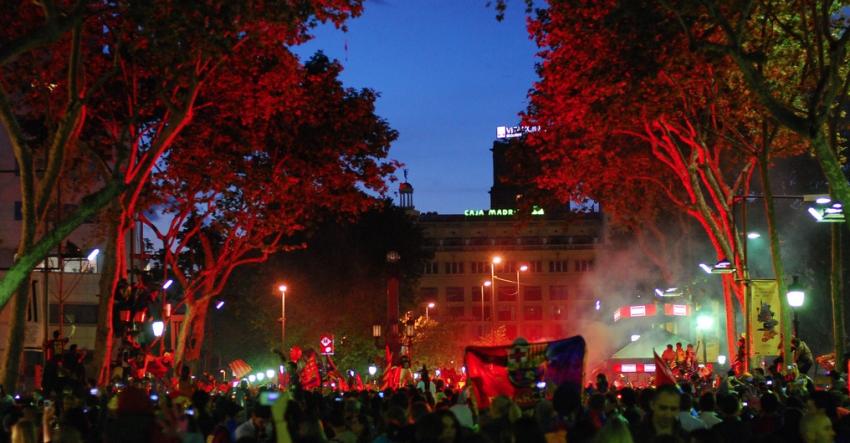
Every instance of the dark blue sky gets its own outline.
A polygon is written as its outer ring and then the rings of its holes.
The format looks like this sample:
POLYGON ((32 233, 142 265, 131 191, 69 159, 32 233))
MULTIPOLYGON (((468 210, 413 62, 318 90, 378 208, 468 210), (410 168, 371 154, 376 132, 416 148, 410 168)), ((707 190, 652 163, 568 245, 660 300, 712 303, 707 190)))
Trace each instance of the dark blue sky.
POLYGON ((349 22, 347 34, 328 26, 315 31, 316 38, 295 51, 305 57, 319 49, 341 61, 345 68, 342 78, 347 87, 370 87, 381 93, 376 110, 401 134, 390 152, 391 157, 404 163, 409 170, 409 179, 415 188, 414 203, 420 211, 436 211, 442 213, 460 213, 466 208, 489 208, 489 188, 492 183, 492 164, 489 150, 494 139, 497 126, 518 124, 518 112, 525 109, 527 92, 536 78, 534 67, 536 47, 526 33, 524 9, 520 2, 511 3, 504 22, 496 22, 494 9, 486 7, 486 0, 366 0, 364 15, 349 22))

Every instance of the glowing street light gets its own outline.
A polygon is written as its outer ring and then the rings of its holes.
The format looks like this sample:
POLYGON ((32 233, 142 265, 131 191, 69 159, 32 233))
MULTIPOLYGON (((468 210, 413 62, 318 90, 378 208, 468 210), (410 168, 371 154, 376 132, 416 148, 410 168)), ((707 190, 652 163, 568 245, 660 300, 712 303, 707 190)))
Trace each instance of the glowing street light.
POLYGON ((714 320, 712 316, 708 315, 699 315, 696 320, 696 324, 697 330, 703 331, 710 330, 713 326, 714 320))
POLYGON ((265 373, 261 372, 258 372, 255 377, 258 382, 262 382, 265 378, 265 373))
POLYGON ((805 298, 805 292, 802 286, 799 284, 797 276, 793 276, 793 283, 788 287, 786 295, 788 303, 793 309, 794 316, 793 321, 793 331, 795 337, 799 337, 798 332, 799 332, 798 309, 804 304, 805 298))
POLYGON ((485 321, 484 295, 484 288, 486 287, 490 287, 493 283, 489 280, 485 280, 480 287, 481 291, 481 322, 485 321))
POLYGON ((155 337, 161 337, 164 331, 164 322, 162 321, 154 321, 152 324, 153 333, 155 337))
POLYGON ((275 374, 275 371, 272 369, 267 369, 265 372, 265 376, 270 380, 274 378, 275 374))
POLYGON ((634 342, 640 339, 641 336, 638 334, 632 334, 630 338, 631 342, 634 342))
POLYGON ((98 251, 100 250, 96 248, 92 250, 87 257, 87 259, 90 263, 91 262, 95 261, 100 251, 98 251))
POLYGON ((375 376, 375 375, 377 372, 377 367, 374 365, 370 365, 368 368, 368 372, 370 376, 375 376))
POLYGON ((495 331, 496 327, 496 311, 495 307, 496 291, 496 287, 495 283, 496 279, 495 274, 495 266, 503 261, 500 256, 494 256, 491 260, 491 295, 491 314, 492 330, 495 331))
POLYGON ((278 291, 280 292, 281 304, 281 349, 285 349, 285 303, 287 287, 285 284, 280 284, 278 287, 278 291))
POLYGON ((748 233, 747 236, 750 239, 757 239, 761 237, 760 233, 754 231, 748 233))
POLYGON ((728 358, 724 355, 718 355, 717 362, 718 364, 723 365, 726 363, 727 359, 728 358))
POLYGON ((426 320, 429 320, 429 313, 430 309, 432 309, 436 306, 434 302, 428 302, 426 306, 426 320))

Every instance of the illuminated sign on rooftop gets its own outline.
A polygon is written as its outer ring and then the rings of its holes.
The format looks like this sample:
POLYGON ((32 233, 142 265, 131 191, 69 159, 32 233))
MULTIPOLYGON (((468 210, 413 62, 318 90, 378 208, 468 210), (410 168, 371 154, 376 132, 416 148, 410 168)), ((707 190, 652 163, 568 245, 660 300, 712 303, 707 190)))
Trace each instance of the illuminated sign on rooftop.
MULTIPOLYGON (((491 216, 513 216, 519 214, 519 210, 515 209, 464 209, 464 215, 468 217, 491 216)), ((544 209, 540 208, 535 208, 531 211, 531 215, 536 216, 540 216, 545 215, 544 209)))
POLYGON ((540 130, 540 126, 497 126, 497 139, 501 139, 521 137, 522 136, 529 133, 537 132, 540 130))

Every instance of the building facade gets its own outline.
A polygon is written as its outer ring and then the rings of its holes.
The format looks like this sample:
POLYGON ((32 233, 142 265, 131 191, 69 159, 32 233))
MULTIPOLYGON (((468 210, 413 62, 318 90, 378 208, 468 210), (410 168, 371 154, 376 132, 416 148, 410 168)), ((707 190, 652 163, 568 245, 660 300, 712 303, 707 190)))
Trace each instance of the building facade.
POLYGON ((598 310, 596 294, 583 284, 583 277, 595 268, 595 250, 601 243, 599 214, 534 215, 530 220, 522 220, 509 209, 497 210, 467 211, 466 215, 423 214, 418 220, 424 231, 428 246, 434 250, 434 260, 427 264, 419 285, 418 302, 424 307, 433 302, 434 308, 428 308, 429 314, 439 321, 458 322, 467 339, 482 337, 502 325, 508 341, 520 336, 532 341, 560 338, 569 332, 568 323, 598 310), (493 263, 497 256, 502 263, 493 263))
MULTIPOLYGON (((428 248, 433 249, 434 259, 425 266, 416 297, 419 309, 441 322, 454 322, 468 343, 503 327, 506 341, 521 337, 531 341, 561 338, 576 330, 568 325, 578 319, 602 314, 598 296, 584 279, 595 267, 597 250, 603 246, 603 218, 597 206, 579 211, 555 208, 537 208, 524 215, 517 212, 517 203, 528 195, 533 195, 528 184, 513 176, 506 153, 510 146, 522 148, 522 134, 535 129, 520 127, 508 128, 500 127, 492 147, 493 183, 490 191, 491 209, 468 209, 462 214, 418 213, 418 223, 422 227, 428 248), (502 263, 493 263, 497 256, 502 263)), ((412 211, 412 186, 405 182, 400 186, 400 205, 412 211)))

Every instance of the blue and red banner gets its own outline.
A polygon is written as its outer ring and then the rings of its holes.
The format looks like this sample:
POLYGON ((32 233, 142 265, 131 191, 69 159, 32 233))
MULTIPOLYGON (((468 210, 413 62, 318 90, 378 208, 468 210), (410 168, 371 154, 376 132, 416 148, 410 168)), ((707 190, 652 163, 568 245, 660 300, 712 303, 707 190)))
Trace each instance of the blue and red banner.
POLYGON ((556 386, 566 383, 573 384, 576 390, 580 391, 582 385, 586 344, 580 335, 568 339, 530 344, 523 339, 517 339, 513 344, 501 346, 468 346, 465 351, 464 360, 467 371, 467 382, 474 387, 479 408, 488 407, 492 398, 499 395, 504 395, 514 399, 521 405, 531 402, 535 402, 540 388, 556 386))

